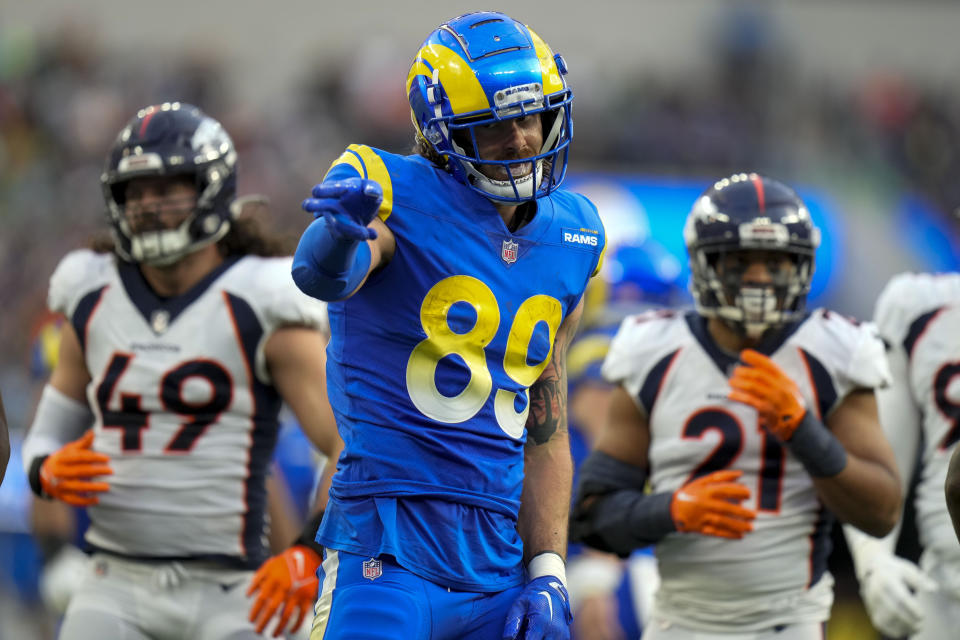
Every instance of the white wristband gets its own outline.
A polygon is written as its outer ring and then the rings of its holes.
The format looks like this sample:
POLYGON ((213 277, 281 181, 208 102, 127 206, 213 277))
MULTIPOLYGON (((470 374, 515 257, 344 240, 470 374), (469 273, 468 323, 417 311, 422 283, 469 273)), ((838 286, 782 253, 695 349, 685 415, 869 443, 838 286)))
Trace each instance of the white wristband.
POLYGON ((527 566, 528 581, 545 576, 552 576, 557 578, 563 585, 566 590, 567 586, 565 564, 564 560, 556 552, 542 552, 531 559, 527 566))

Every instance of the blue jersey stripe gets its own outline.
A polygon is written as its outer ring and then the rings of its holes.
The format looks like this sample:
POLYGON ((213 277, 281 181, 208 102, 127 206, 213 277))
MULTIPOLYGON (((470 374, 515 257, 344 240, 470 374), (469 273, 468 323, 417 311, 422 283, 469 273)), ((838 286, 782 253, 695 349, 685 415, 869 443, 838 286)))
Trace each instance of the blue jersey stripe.
POLYGON ((80 300, 75 309, 71 319, 71 323, 77 335, 82 351, 86 349, 87 328, 92 317, 108 285, 102 287, 88 293, 80 300))

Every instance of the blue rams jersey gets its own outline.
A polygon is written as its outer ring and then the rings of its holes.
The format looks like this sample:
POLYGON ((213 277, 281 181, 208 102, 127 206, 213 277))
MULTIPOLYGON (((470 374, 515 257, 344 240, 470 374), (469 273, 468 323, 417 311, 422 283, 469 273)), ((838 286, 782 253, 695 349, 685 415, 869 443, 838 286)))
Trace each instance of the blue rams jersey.
POLYGON ((403 567, 442 585, 465 590, 497 591, 522 583, 522 544, 516 529, 523 475, 523 450, 529 402, 527 389, 550 363, 555 336, 563 319, 577 306, 589 278, 598 271, 604 247, 604 232, 595 207, 580 195, 559 191, 539 200, 535 217, 513 234, 490 202, 420 156, 400 156, 354 144, 333 164, 326 181, 358 176, 378 181, 385 195, 378 215, 396 237, 396 253, 352 298, 329 305, 332 338, 328 348, 328 390, 345 448, 333 481, 330 502, 316 540, 325 546, 362 555, 392 554, 403 567))

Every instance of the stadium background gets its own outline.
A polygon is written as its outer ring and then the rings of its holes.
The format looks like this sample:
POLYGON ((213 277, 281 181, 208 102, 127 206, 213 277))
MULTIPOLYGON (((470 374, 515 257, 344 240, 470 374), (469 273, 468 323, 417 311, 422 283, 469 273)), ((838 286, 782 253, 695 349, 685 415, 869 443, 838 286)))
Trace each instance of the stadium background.
MULTIPOLYGON (((294 236, 307 221, 296 205, 346 143, 363 142, 394 151, 406 151, 413 140, 403 88, 410 59, 422 38, 443 19, 477 8, 498 8, 533 26, 567 61, 576 98, 570 182, 596 199, 616 242, 653 237, 686 262, 679 231, 694 196, 714 178, 738 170, 758 170, 800 186, 826 236, 812 302, 869 319, 874 299, 890 275, 903 270, 956 270, 960 247, 950 214, 960 205, 960 38, 960 4, 946 0, 785 0, 756 2, 705 0, 521 1, 489 7, 471 3, 375 0, 360 4, 284 0, 268 3, 90 0, 67 4, 53 0, 0 0, 0 381, 12 431, 21 433, 29 421, 38 386, 29 373, 32 338, 43 310, 46 281, 59 258, 103 225, 99 178, 103 156, 116 131, 139 105, 178 99, 198 104, 225 124, 240 149, 240 193, 265 193, 271 200, 270 226, 294 236)), ((843 548, 832 560, 838 576, 838 603, 829 638, 869 638, 843 548)), ((12 465, 0 494, 0 532, 22 533, 26 526, 20 469, 12 465)), ((10 563, 0 567, 0 640, 21 638, 10 616, 37 615, 18 602, 10 563)), ((15 552, 0 545, 0 560, 15 552)))

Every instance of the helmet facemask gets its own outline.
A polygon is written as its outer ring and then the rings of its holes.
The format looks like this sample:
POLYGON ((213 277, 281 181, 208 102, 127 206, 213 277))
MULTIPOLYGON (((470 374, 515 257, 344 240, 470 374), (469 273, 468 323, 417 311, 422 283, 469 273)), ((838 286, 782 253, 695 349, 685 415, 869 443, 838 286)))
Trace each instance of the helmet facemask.
POLYGON ((448 132, 448 137, 435 149, 454 165, 454 173, 462 172, 468 185, 494 201, 506 203, 517 203, 531 200, 544 195, 555 188, 564 177, 569 143, 569 105, 546 110, 543 105, 542 89, 535 87, 541 94, 499 111, 458 118, 432 124, 439 130, 448 132), (477 140, 477 129, 525 117, 536 117, 540 122, 542 143, 533 155, 515 159, 495 160, 483 158, 477 140), (502 168, 503 178, 499 179, 490 176, 491 168, 502 168), (561 175, 554 175, 554 166, 561 167, 561 175), (448 145, 449 151, 441 150, 448 145))
POLYGON ((716 317, 741 336, 757 339, 769 330, 799 319, 804 312, 806 295, 809 291, 813 272, 813 256, 797 251, 770 251, 738 247, 705 248, 695 251, 691 265, 693 273, 693 291, 698 312, 705 317, 716 317), (767 255, 766 266, 769 279, 753 281, 747 279, 746 274, 753 255, 761 251, 767 255))

